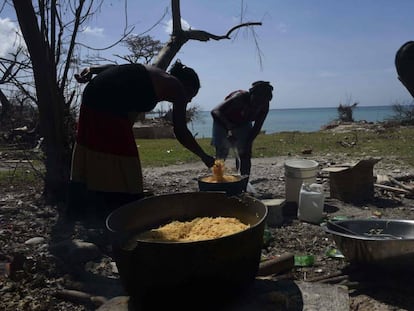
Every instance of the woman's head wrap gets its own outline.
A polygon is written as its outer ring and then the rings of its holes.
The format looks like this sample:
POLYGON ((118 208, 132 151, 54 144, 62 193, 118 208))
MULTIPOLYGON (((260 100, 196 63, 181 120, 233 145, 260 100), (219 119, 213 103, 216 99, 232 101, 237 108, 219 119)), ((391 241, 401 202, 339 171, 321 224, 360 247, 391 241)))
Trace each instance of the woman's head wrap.
POLYGON ((185 82, 189 84, 194 90, 194 94, 198 94, 197 93, 200 87, 200 82, 199 78, 197 74, 193 69, 182 64, 180 60, 177 60, 171 67, 170 71, 169 72, 171 75, 175 77, 182 82, 185 82))
POLYGON ((414 77, 414 41, 408 41, 399 48, 396 54, 395 59, 395 64, 397 72, 400 78, 404 79, 408 77, 414 77))
POLYGON ((273 98, 272 92, 273 90, 273 86, 267 81, 257 81, 253 82, 251 87, 249 90, 250 94, 257 94, 257 96, 261 96, 263 95, 269 97, 271 101, 272 96, 273 98))

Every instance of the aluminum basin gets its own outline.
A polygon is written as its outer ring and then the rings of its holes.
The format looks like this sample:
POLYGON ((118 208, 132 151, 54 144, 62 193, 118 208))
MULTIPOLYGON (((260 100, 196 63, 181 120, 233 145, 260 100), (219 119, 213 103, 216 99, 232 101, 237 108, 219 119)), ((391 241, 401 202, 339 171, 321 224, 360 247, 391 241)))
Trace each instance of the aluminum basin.
POLYGON ((414 268, 414 220, 385 219, 356 219, 331 222, 322 225, 323 229, 328 233, 333 235, 333 238, 338 248, 350 263, 359 264, 377 265, 392 269, 397 268, 410 269, 414 268))

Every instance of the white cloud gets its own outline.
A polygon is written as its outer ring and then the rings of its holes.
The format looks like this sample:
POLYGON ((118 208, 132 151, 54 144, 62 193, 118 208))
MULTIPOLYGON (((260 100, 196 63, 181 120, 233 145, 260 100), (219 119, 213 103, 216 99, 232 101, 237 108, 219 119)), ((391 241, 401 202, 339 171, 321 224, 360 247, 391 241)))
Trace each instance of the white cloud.
POLYGON ((104 28, 95 27, 91 27, 87 26, 83 31, 84 34, 99 37, 103 37, 104 28))
POLYGON ((16 23, 12 22, 9 18, 4 19, 0 18, 0 57, 5 57, 9 53, 14 51, 20 46, 25 43, 22 40, 21 34, 19 36, 20 31, 16 23))
MULTIPOLYGON (((173 23, 171 18, 166 24, 164 28, 164 29, 167 34, 171 34, 172 32, 172 25, 173 23)), ((190 25, 186 20, 182 19, 181 20, 181 25, 183 30, 187 30, 190 29, 191 26, 190 25)))

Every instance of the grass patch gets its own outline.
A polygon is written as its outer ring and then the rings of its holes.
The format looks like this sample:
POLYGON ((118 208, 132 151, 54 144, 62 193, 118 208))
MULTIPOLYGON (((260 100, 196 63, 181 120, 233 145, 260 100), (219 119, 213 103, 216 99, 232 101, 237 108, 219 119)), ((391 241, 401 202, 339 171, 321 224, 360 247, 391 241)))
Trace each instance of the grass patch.
MULTIPOLYGON (((312 149, 312 157, 325 156, 329 153, 331 157, 345 154, 350 158, 360 158, 372 156, 381 157, 390 161, 396 159, 414 167, 414 127, 394 127, 380 132, 366 131, 354 131, 343 133, 337 133, 329 131, 307 132, 283 132, 272 134, 260 134, 254 142, 253 151, 253 158, 281 156, 293 156, 304 157, 302 151, 306 149, 312 149)), ((137 144, 142 164, 144 168, 196 162, 200 162, 199 158, 185 148, 175 139, 137 139, 137 144)), ((10 186, 21 183, 34 183, 43 182, 36 171, 26 168, 19 168, 15 170, 0 171, 0 186, 10 186)), ((211 138, 201 138, 196 140, 208 154, 214 155, 214 149, 210 144, 211 138)))
MULTIPOLYGON (((141 161, 143 167, 166 166, 171 165, 188 163, 200 161, 199 157, 198 157, 184 147, 175 139, 137 139, 137 144, 141 161)), ((212 155, 214 154, 214 150, 210 143, 210 139, 204 138, 202 139, 196 139, 200 145, 208 154, 212 155)))
MULTIPOLYGON (((337 133, 329 131, 323 131, 304 133, 306 132, 284 132, 272 134, 262 134, 257 137, 254 143, 253 150, 253 158, 262 157, 287 156, 303 156, 302 151, 306 149, 312 149, 312 156, 331 154, 345 154, 350 157, 359 158, 372 156, 376 156, 385 158, 390 157, 395 157, 400 159, 410 165, 414 165, 414 127, 402 128, 397 127, 388 129, 382 132, 364 131, 354 131, 343 133, 337 133)), ((163 166, 174 164, 181 164, 200 161, 199 158, 179 144, 177 140, 173 139, 139 139, 137 142, 143 167, 163 166)), ((214 155, 214 150, 210 143, 210 138, 196 139, 204 150, 210 155, 214 155)))

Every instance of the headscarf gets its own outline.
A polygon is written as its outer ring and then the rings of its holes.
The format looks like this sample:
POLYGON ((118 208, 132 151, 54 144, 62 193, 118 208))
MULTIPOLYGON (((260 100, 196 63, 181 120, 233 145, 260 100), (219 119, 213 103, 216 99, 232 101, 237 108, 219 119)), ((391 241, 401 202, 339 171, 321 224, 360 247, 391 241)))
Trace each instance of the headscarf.
POLYGON ((273 92, 272 94, 273 88, 273 86, 269 83, 271 82, 263 81, 256 81, 252 83, 252 87, 249 89, 249 93, 256 96, 268 98, 269 100, 270 101, 273 97, 273 92))
POLYGON ((250 93, 266 91, 272 92, 273 90, 273 86, 267 81, 262 81, 261 80, 253 82, 251 87, 249 90, 250 93))
POLYGON ((396 54, 395 59, 395 64, 398 75, 403 79, 409 77, 414 77, 414 41, 408 41, 400 47, 396 54))

